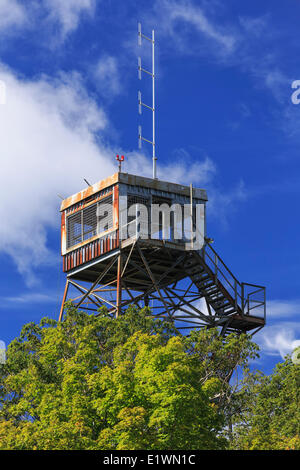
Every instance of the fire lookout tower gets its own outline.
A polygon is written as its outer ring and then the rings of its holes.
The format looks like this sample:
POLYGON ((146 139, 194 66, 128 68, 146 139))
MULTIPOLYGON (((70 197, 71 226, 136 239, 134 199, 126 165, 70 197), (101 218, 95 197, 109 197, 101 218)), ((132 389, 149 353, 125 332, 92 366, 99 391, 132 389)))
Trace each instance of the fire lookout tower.
POLYGON ((151 308, 153 315, 175 323, 178 329, 219 327, 222 336, 234 331, 255 333, 266 324, 266 306, 265 287, 241 282, 235 277, 212 247, 206 235, 206 207, 207 197, 206 190, 159 180, 156 172, 155 91, 154 29, 151 37, 144 35, 140 23, 138 29, 138 42, 141 46, 143 41, 150 43, 152 51, 152 70, 145 69, 138 57, 138 75, 141 80, 143 74, 152 77, 152 105, 143 103, 141 91, 137 92, 139 113, 145 108, 152 112, 152 140, 145 139, 140 125, 138 133, 140 147, 143 141, 152 144, 153 179, 121 172, 121 163, 125 157, 118 158, 119 172, 62 201, 61 242, 62 246, 63 268, 67 278, 59 319, 63 320, 64 304, 68 298, 77 308, 97 312, 100 307, 106 306, 111 314, 117 316, 122 314, 131 303, 140 308, 145 305, 151 308))
POLYGON ((63 268, 67 278, 59 319, 63 319, 64 305, 68 297, 80 309, 97 312, 104 304, 111 314, 117 316, 122 314, 130 304, 150 306, 154 316, 174 322, 178 329, 190 328, 219 327, 223 336, 233 331, 255 333, 265 325, 266 308, 265 287, 241 282, 235 277, 212 247, 206 235, 205 212, 207 197, 205 190, 119 172, 62 201, 61 210, 62 219, 61 234, 63 268), (187 243, 200 227, 202 244, 187 243), (164 218, 169 218, 167 234, 163 233, 164 218), (176 231, 183 235, 176 237, 176 231), (184 212, 184 207, 191 210, 184 212), (197 220, 197 210, 200 215, 197 220), (158 217, 154 209, 158 210, 158 217))

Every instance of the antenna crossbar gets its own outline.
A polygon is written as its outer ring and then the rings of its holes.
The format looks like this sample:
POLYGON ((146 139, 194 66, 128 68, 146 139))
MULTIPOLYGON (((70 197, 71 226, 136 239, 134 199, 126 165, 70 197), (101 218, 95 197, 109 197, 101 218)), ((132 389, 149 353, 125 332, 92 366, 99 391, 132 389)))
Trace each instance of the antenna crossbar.
POLYGON ((153 108, 150 106, 149 106, 146 104, 142 102, 138 103, 142 106, 143 106, 153 111, 153 108))
POLYGON ((140 135, 140 140, 142 140, 149 143, 153 145, 155 145, 153 142, 141 136, 140 135))
POLYGON ((142 95, 140 91, 138 93, 138 98, 139 110, 139 114, 141 114, 142 113, 141 106, 143 106, 151 110, 152 111, 154 111, 154 109, 150 106, 143 102, 142 101, 142 95))
POLYGON ((155 146, 155 142, 152 141, 142 136, 142 127, 140 126, 139 125, 138 130, 139 147, 140 148, 141 148, 141 144, 143 140, 144 141, 151 144, 153 146, 155 146))
POLYGON ((153 77, 153 73, 141 67, 140 67, 137 69, 145 73, 146 73, 151 76, 153 77))
POLYGON ((139 35, 140 37, 145 39, 151 42, 153 42, 153 39, 139 32, 139 35))

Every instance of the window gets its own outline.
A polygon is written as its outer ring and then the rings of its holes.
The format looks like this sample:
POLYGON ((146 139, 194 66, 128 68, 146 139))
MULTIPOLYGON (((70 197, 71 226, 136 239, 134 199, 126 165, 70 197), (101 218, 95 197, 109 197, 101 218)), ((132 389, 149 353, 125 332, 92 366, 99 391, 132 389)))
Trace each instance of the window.
POLYGON ((97 233, 97 204, 95 204, 89 207, 88 207, 82 211, 83 215, 83 231, 82 236, 84 241, 96 235, 97 233))
POLYGON ((67 219, 67 248, 68 248, 81 242, 82 240, 82 225, 81 221, 82 211, 69 216, 67 219))
POLYGON ((99 202, 83 209, 80 211, 67 217, 67 249, 77 244, 87 240, 113 227, 113 217, 112 196, 108 196, 99 202))

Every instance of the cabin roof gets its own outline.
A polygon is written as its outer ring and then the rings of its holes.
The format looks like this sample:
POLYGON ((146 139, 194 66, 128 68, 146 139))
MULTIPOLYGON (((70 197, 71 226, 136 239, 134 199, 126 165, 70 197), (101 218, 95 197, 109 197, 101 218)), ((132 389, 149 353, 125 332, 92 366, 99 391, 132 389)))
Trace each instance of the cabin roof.
MULTIPOLYGON (((70 196, 62 201, 61 208, 60 210, 63 211, 75 204, 109 187, 119 183, 135 186, 140 186, 167 192, 188 196, 190 195, 190 186, 182 185, 176 183, 168 182, 157 179, 148 178, 131 174, 118 172, 84 189, 70 196)), ((206 190, 198 188, 193 188, 193 197, 198 198, 203 200, 207 200, 206 190)))

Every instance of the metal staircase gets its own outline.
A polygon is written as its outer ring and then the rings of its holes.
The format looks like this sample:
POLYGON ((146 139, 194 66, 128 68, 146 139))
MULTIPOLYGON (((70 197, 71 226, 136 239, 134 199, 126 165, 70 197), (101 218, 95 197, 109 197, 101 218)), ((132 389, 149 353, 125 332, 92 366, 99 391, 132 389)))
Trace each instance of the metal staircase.
POLYGON ((213 319, 213 325, 222 327, 222 335, 226 336, 233 331, 246 332, 255 329, 257 331, 265 325, 266 317, 266 304, 265 287, 252 284, 239 282, 210 244, 206 244, 200 252, 193 251, 191 255, 186 262, 185 269, 191 279, 206 301, 209 314, 213 319))

